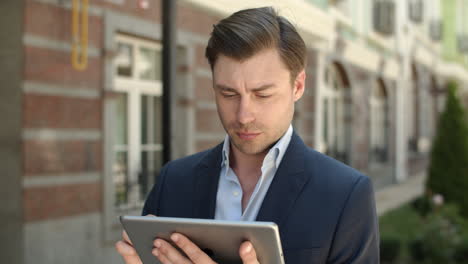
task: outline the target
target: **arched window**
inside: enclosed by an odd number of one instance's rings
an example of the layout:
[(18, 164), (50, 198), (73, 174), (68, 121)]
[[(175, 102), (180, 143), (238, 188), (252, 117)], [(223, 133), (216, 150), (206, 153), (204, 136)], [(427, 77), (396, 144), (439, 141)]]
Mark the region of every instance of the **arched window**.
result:
[(349, 163), (350, 143), (351, 128), (350, 123), (351, 119), (350, 110), (350, 90), (346, 79), (343, 72), (336, 63), (332, 63), (327, 68), (325, 72), (325, 88), (323, 94), (323, 121), (322, 144), (324, 153), (332, 157), (345, 163)]
[(370, 147), (369, 160), (371, 164), (380, 164), (388, 162), (388, 97), (383, 82), (380, 80), (373, 85), (370, 100), (370, 111), (369, 115), (370, 121)]

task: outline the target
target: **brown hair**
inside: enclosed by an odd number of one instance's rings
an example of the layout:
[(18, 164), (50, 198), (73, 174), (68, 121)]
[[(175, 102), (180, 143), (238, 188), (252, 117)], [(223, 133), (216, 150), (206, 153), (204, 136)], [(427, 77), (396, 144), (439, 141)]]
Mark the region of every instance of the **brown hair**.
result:
[(305, 67), (306, 61), (306, 47), (303, 40), (295, 28), (286, 18), (279, 16), (275, 10), (271, 7), (256, 8), (241, 10), (222, 20), (218, 24), (214, 25), (205, 53), (212, 70), (220, 54), (242, 61), (251, 57), (260, 51), (269, 48), (277, 48), (281, 58), (291, 73), (291, 80), (294, 81), (298, 73)]

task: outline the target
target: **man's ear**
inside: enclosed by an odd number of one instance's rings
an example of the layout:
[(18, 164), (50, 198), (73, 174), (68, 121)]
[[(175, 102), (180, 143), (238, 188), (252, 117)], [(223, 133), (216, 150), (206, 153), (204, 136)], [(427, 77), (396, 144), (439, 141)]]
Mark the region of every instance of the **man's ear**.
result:
[(299, 100), (302, 96), (304, 93), (305, 88), (305, 84), (306, 74), (304, 68), (302, 71), (298, 73), (294, 82), (294, 88), (293, 86), (294, 92), (294, 100), (295, 102)]

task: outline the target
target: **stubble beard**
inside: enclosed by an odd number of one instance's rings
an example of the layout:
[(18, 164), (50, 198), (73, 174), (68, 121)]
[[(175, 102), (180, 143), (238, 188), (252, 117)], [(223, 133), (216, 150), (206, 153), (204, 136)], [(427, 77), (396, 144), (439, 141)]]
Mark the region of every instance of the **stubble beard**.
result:
[[(236, 135), (230, 135), (231, 142), (234, 146), (236, 148), (241, 152), (248, 155), (254, 155), (266, 152), (271, 146), (260, 139), (256, 138), (256, 139), (250, 141), (246, 141), (241, 139)], [(256, 137), (261, 137), (265, 135), (263, 134), (260, 135)]]
[[(266, 133), (265, 130), (258, 126), (254, 125), (243, 126), (235, 125), (230, 125), (229, 128), (231, 129), (226, 129), (230, 138), (231, 142), (237, 150), (238, 150), (242, 153), (249, 155), (255, 155), (268, 152), (269, 149), (278, 141), (282, 134), (278, 131), (269, 130), (270, 133)], [(253, 131), (262, 133), (252, 140), (244, 140), (240, 138), (237, 134), (238, 131)]]

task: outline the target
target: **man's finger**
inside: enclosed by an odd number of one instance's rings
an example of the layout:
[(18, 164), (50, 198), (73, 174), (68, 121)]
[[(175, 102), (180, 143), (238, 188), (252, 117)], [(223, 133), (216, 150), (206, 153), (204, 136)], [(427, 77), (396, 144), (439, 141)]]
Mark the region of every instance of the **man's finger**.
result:
[(130, 245), (124, 241), (118, 241), (115, 245), (116, 248), (118, 252), (122, 255), (135, 255), (137, 254), (135, 249)]
[(214, 264), (215, 262), (205, 253), (196, 245), (183, 235), (178, 233), (175, 233), (171, 235), (171, 240), (173, 240), (178, 247), (184, 251), (184, 252), (194, 264)]
[(167, 257), (166, 255), (162, 254), (161, 253), (158, 249), (154, 248), (156, 249), (153, 249), (152, 253), (157, 257), (162, 264), (173, 264)]
[(142, 264), (142, 263), (135, 249), (125, 241), (118, 241), (115, 245), (116, 249), (118, 252), (123, 258), (126, 264)]
[(124, 241), (131, 245), (133, 245), (128, 235), (124, 229), (122, 232), (122, 236)]
[[(161, 262), (165, 263), (184, 264), (189, 264), (190, 262), (186, 257), (182, 255), (179, 251), (166, 241), (162, 239), (156, 239), (153, 244), (155, 248), (153, 251), (153, 255), (154, 255), (159, 258)], [(155, 252), (159, 253), (156, 256)]]
[(253, 247), (252, 243), (248, 241), (246, 241), (242, 243), (239, 249), (239, 254), (243, 262), (243, 264), (259, 264), (255, 250)]

